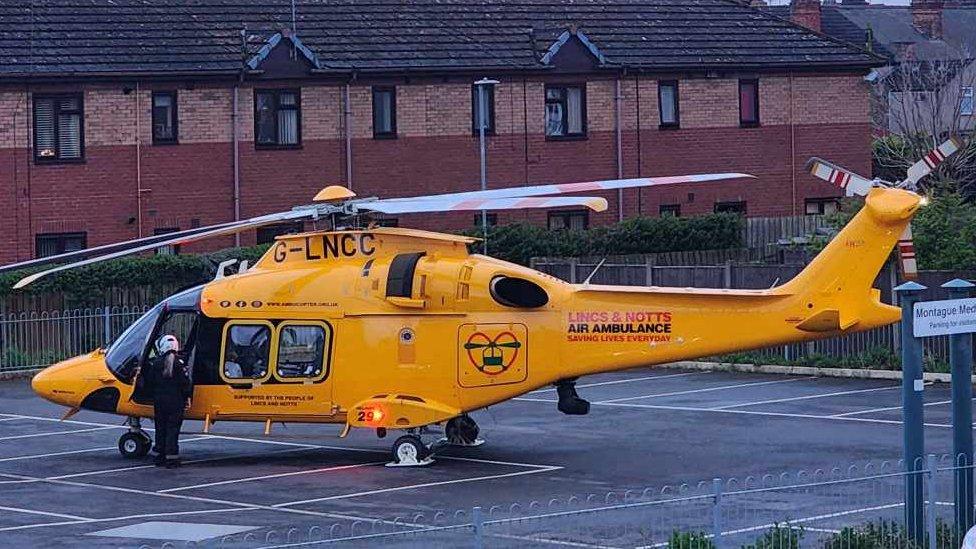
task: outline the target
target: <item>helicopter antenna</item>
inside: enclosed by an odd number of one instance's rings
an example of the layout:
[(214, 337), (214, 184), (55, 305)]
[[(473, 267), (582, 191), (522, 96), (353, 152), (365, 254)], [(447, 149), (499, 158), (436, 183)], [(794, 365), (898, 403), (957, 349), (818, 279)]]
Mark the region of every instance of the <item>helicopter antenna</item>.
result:
[(603, 266), (606, 261), (607, 257), (604, 257), (596, 266), (591, 272), (588, 276), (583, 282), (583, 285), (588, 285), (593, 277), (599, 269)]

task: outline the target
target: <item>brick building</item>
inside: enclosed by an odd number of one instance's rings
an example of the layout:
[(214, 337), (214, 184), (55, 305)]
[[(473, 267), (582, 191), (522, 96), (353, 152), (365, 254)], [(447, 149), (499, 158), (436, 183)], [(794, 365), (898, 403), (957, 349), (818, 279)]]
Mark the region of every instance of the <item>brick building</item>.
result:
[[(479, 174), (472, 82), (486, 76), (500, 81), (489, 93), (488, 187), (714, 171), (755, 173), (757, 180), (613, 193), (608, 212), (519, 212), (499, 214), (498, 222), (522, 219), (559, 226), (607, 223), (636, 213), (690, 215), (727, 209), (761, 216), (812, 213), (828, 209), (839, 191), (804, 172), (806, 158), (817, 154), (861, 172), (870, 172), (870, 130), (865, 73), (884, 60), (859, 48), (731, 0), (451, 0), (297, 1), (295, 7), (283, 0), (252, 3), (239, 0), (52, 2), (3, 3), (0, 24), (0, 221), (0, 263), (284, 209), (307, 200), (325, 184), (345, 184), (361, 195), (387, 197), (478, 189)], [(408, 216), (391, 222), (437, 230), (471, 227), (474, 215)]]

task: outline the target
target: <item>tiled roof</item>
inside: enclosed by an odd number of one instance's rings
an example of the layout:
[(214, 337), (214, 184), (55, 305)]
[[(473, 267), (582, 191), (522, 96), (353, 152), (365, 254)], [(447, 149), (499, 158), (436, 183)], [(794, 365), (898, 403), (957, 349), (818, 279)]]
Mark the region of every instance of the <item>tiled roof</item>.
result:
[[(864, 67), (880, 64), (878, 58), (844, 42), (816, 35), (775, 16), (729, 0), (296, 0), (296, 33), (325, 70), (391, 71), (470, 70), (489, 68), (521, 70), (546, 68), (541, 58), (566, 30), (579, 30), (603, 56), (603, 66), (656, 70), (701, 68)], [(286, 0), (67, 0), (0, 0), (0, 76), (126, 73), (234, 73), (276, 32), (291, 26), (291, 3)], [(249, 39), (248, 51), (242, 51), (241, 31), (246, 26)]]
[[(976, 6), (967, 6), (948, 7), (943, 10), (943, 33), (940, 39), (932, 39), (915, 28), (910, 7), (872, 4), (858, 5), (833, 4), (822, 6), (821, 31), (832, 37), (859, 45), (865, 45), (870, 28), (874, 51), (892, 57), (898, 57), (902, 45), (913, 44), (912, 54), (915, 59), (970, 59), (976, 56), (976, 10)], [(787, 4), (767, 7), (769, 13), (782, 17), (789, 17), (790, 8)]]

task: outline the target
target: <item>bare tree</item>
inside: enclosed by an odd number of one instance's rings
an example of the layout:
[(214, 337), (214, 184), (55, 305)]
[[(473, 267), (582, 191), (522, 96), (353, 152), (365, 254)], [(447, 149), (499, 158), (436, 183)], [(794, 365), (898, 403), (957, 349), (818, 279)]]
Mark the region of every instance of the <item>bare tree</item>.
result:
[(875, 176), (891, 180), (902, 179), (908, 166), (920, 159), (948, 137), (953, 136), (964, 143), (964, 148), (940, 166), (933, 176), (921, 182), (930, 188), (935, 186), (971, 195), (976, 193), (976, 140), (968, 139), (976, 128), (973, 111), (973, 91), (976, 86), (976, 59), (971, 55), (961, 55), (948, 58), (920, 60), (907, 59), (878, 71), (872, 90), (872, 118), (878, 138), (875, 142)]

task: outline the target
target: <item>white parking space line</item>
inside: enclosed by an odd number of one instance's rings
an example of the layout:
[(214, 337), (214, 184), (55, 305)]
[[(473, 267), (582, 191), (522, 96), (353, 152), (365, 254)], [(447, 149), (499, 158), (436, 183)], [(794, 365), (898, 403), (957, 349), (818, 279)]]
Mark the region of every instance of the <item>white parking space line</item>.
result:
[(564, 468), (556, 466), (544, 466), (532, 470), (476, 477), (456, 479), (409, 485), (359, 492), (294, 501), (274, 505), (275, 508), (286, 508), (298, 505), (373, 495), (415, 489), (480, 481), (490, 480), (535, 474), (558, 470)]
[[(653, 380), (703, 375), (710, 373), (705, 371), (699, 371), (695, 372), (691, 372), (672, 374), (648, 376), (633, 378), (614, 380), (610, 381), (581, 384), (576, 385), (576, 389), (584, 388), (611, 385), (636, 382), (649, 380)], [(531, 394), (551, 392), (555, 392), (557, 388), (547, 388), (529, 392)]]
[[(111, 450), (118, 450), (118, 446), (108, 446), (104, 447), (67, 451), (38, 454), (0, 458), (0, 463), (5, 462), (45, 458), (76, 454), (87, 453)], [(214, 438), (209, 436), (194, 437), (196, 438), (181, 439), (180, 443), (188, 442), (192, 442), (209, 438)]]
[(385, 461), (370, 462), (321, 468), (316, 469), (274, 474), (212, 482), (203, 484), (191, 485), (161, 490), (157, 493), (171, 493), (181, 491), (247, 482), (279, 478), (344, 470), (371, 466), (382, 465)]
[[(809, 414), (788, 413), (725, 409), (713, 409), (683, 406), (651, 405), (629, 403), (607, 402), (595, 402), (594, 405), (600, 405), (640, 409), (691, 412), (737, 414), (759, 416), (806, 419), (827, 420), (859, 422), (898, 425), (902, 425), (902, 421), (869, 418), (824, 416)], [(547, 399), (538, 399), (523, 397), (513, 399), (518, 401), (547, 403), (552, 404), (558, 401)], [(926, 423), (925, 426), (941, 428), (947, 428), (952, 426), (947, 424)]]
[[(849, 417), (857, 415), (888, 411), (901, 410), (902, 406), (897, 406), (877, 408), (855, 411), (832, 415), (831, 417), (838, 418)], [(953, 400), (946, 400), (942, 401), (932, 402), (923, 404), (924, 407), (951, 404)], [(976, 398), (972, 399), (976, 401)]]
[(845, 391), (802, 396), (767, 400), (716, 407), (710, 409), (717, 410), (722, 410), (743, 407), (760, 405), (808, 400), (838, 396), (857, 394), (881, 391), (901, 388), (900, 384), (891, 386), (879, 387), (866, 389)]
[(787, 379), (764, 381), (705, 388), (644, 395), (611, 399), (596, 402), (593, 404), (605, 404), (652, 398), (656, 398), (710, 392), (740, 388), (758, 386), (787, 383), (791, 382), (814, 379), (813, 377), (799, 377)]
[(15, 531), (48, 527), (64, 526), (99, 523), (116, 522), (140, 519), (190, 515), (213, 514), (232, 512), (243, 512), (260, 510), (255, 508), (241, 508), (235, 507), (230, 508), (206, 510), (188, 511), (179, 511), (121, 516), (105, 518), (96, 518), (81, 520), (75, 520), (59, 522), (42, 523), (5, 527), (0, 527), (0, 532)]
[(21, 418), (13, 417), (2, 417), (4, 418), (0, 418), (0, 422), (11, 421), (15, 421)]
[(46, 432), (12, 436), (0, 437), (0, 441), (30, 438), (38, 437), (55, 436), (91, 432), (118, 428), (114, 426), (105, 426), (103, 427), (98, 427), (65, 431)]
[(0, 506), (0, 510), (28, 514), (45, 516), (65, 519), (69, 519), (77, 521), (88, 521), (93, 520), (87, 517), (42, 511), (29, 509), (5, 506)]

